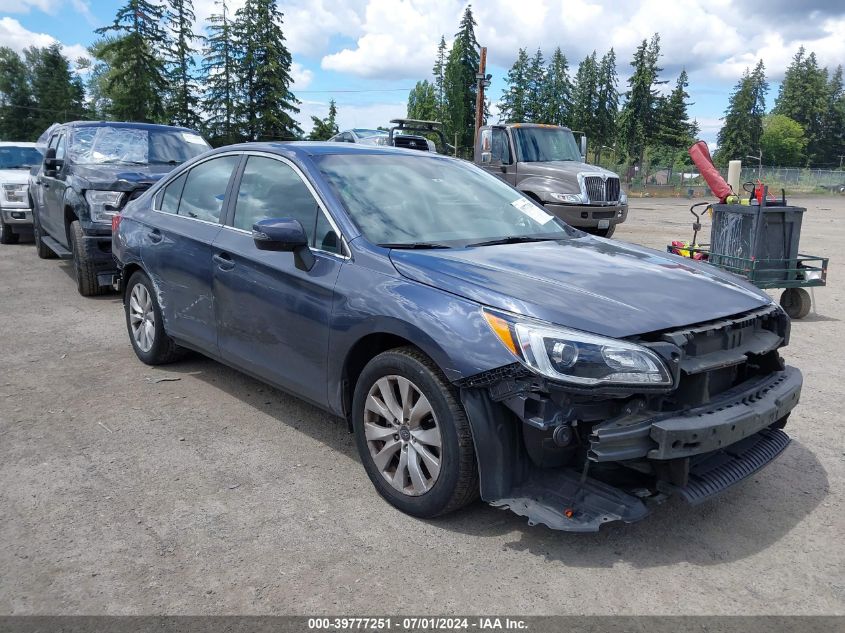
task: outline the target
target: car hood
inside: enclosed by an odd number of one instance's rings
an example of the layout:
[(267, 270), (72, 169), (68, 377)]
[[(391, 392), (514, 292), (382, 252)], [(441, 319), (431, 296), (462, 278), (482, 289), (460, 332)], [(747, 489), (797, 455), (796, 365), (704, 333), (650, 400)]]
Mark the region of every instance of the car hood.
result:
[(576, 177), (580, 173), (586, 173), (602, 175), (608, 177), (617, 177), (619, 176), (615, 173), (600, 167), (577, 161), (548, 161), (546, 162), (520, 162), (518, 165), (518, 173), (527, 175), (551, 178), (559, 178)]
[(75, 177), (85, 182), (84, 188), (112, 190), (131, 190), (140, 185), (150, 186), (177, 166), (168, 164), (140, 165), (112, 164), (99, 164), (97, 165), (75, 165), (73, 169)]
[(391, 250), (390, 257), (399, 273), (406, 277), (494, 308), (605, 336), (624, 337), (694, 324), (751, 310), (772, 302), (768, 296), (739, 278), (709, 265), (626, 243), (585, 236), (553, 241), (441, 250)]
[(0, 170), (0, 182), (10, 184), (27, 184), (29, 180), (29, 168), (24, 169), (4, 169)]

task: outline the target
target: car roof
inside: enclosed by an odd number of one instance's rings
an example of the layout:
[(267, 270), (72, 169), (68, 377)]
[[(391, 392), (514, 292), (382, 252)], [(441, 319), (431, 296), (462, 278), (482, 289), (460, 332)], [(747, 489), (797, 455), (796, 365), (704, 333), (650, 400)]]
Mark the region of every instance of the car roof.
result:
[(217, 148), (214, 152), (229, 151), (265, 151), (273, 153), (291, 152), (301, 156), (372, 154), (387, 154), (422, 157), (428, 156), (441, 158), (445, 155), (409, 149), (372, 145), (337, 142), (309, 141), (294, 141), (290, 142), (258, 142), (244, 143)]
[(73, 121), (59, 125), (63, 127), (115, 127), (154, 130), (159, 129), (165, 129), (197, 133), (197, 131), (186, 127), (139, 122), (105, 121)]
[(31, 142), (24, 142), (4, 141), (0, 141), (0, 147), (24, 147), (35, 148), (37, 143)]

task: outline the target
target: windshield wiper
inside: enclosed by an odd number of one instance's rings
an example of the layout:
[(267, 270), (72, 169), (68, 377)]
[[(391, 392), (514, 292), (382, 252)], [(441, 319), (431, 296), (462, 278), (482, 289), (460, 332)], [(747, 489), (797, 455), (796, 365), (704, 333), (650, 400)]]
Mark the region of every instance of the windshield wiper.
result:
[(563, 238), (561, 237), (541, 237), (519, 236), (509, 236), (505, 237), (481, 242), (467, 244), (471, 247), (521, 243), (532, 242), (555, 241)]
[(452, 247), (444, 244), (427, 242), (409, 242), (407, 243), (379, 243), (378, 246), (393, 249), (448, 249)]

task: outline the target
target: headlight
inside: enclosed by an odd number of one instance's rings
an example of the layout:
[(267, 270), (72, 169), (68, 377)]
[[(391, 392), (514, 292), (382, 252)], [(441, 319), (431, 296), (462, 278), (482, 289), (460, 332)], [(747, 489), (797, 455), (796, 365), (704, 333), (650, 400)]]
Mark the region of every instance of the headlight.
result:
[(673, 384), (671, 373), (658, 355), (648, 348), (621, 340), (603, 337), (571, 329), (534, 322), (506, 319), (490, 312), (484, 311), (485, 318), (496, 335), (523, 363), (536, 372), (553, 380), (589, 387), (605, 385), (650, 386), (669, 386)]
[(3, 193), (5, 198), (8, 202), (19, 203), (23, 203), (26, 199), (26, 193), (28, 185), (24, 184), (3, 184)]
[(585, 198), (583, 194), (579, 193), (572, 194), (566, 193), (555, 193), (553, 192), (548, 195), (555, 200), (568, 203), (582, 204), (586, 204), (588, 202)]
[(85, 191), (85, 197), (89, 205), (92, 221), (103, 223), (110, 223), (112, 216), (116, 214), (119, 210), (121, 201), (124, 195), (124, 192), (91, 190)]

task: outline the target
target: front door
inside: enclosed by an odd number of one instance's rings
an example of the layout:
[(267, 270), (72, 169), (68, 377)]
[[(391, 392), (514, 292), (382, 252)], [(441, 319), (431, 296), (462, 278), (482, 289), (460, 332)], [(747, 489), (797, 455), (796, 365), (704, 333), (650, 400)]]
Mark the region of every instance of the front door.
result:
[[(288, 161), (272, 155), (250, 154), (247, 159), (240, 181), (233, 189), (232, 217), (214, 242), (214, 299), (217, 318), (220, 355), (226, 361), (318, 404), (327, 403), (328, 325), (332, 307), (335, 283), (345, 258), (339, 232), (299, 171)], [(298, 267), (292, 253), (257, 250), (251, 234), (253, 223), (266, 218), (294, 218), (300, 221), (309, 237), (316, 264), (309, 270)]]
[[(41, 205), (39, 209), (39, 221), (46, 232), (68, 247), (64, 226), (64, 197), (66, 186), (67, 165), (62, 165), (59, 169), (49, 172), (43, 168), (40, 179), (41, 195)], [(48, 147), (56, 150), (55, 159), (67, 161), (66, 150), (66, 135), (63, 131), (51, 138)]]
[(241, 158), (237, 153), (215, 157), (199, 163), (166, 185), (156, 200), (154, 209), (138, 219), (146, 224), (141, 250), (141, 256), (156, 288), (168, 335), (212, 355), (217, 355), (217, 332), (212, 295), (213, 264), (212, 244), (221, 229), (223, 206), (232, 176)]
[(516, 185), (516, 165), (506, 127), (490, 127), (482, 131), (482, 166), (488, 171), (512, 185)]

